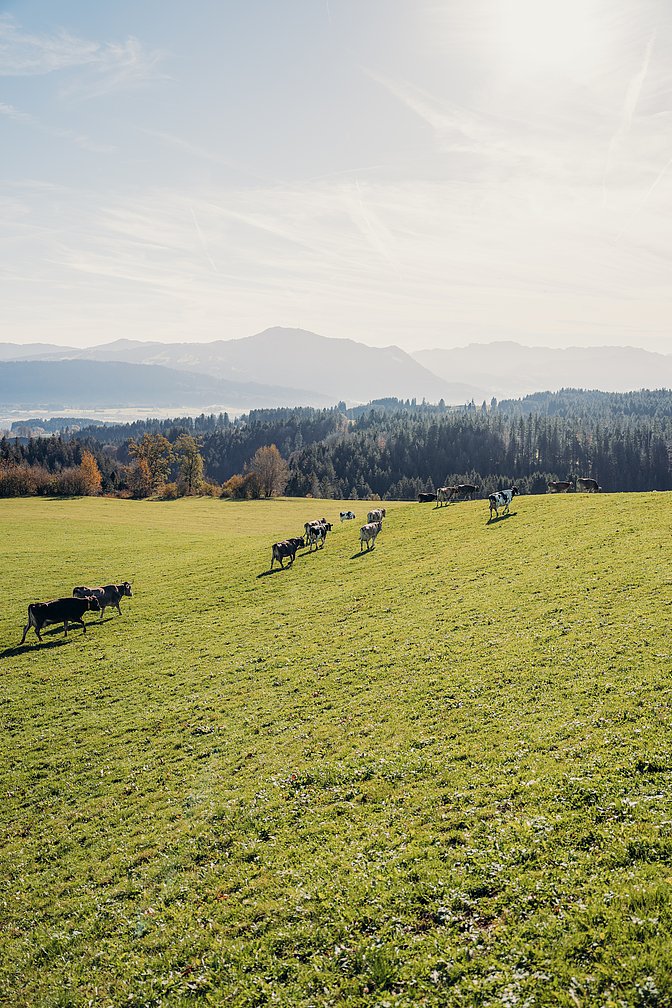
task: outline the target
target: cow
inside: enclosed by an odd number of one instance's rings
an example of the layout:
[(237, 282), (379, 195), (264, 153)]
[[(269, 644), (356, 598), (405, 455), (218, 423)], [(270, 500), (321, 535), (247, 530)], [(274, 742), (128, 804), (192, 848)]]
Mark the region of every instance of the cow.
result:
[(100, 607), (99, 600), (92, 596), (84, 598), (76, 598), (66, 597), (43, 603), (33, 603), (28, 605), (28, 621), (23, 631), (21, 646), (24, 643), (29, 629), (33, 627), (40, 642), (42, 641), (41, 631), (45, 625), (63, 623), (65, 636), (67, 636), (69, 623), (79, 623), (85, 633), (86, 627), (82, 618), (86, 611), (98, 611)]
[(468, 498), (473, 499), (473, 495), (478, 491), (478, 487), (474, 485), (470, 484), (461, 484), (456, 487), (457, 495), (463, 498)]
[(437, 500), (437, 493), (422, 492), (417, 495), (418, 503), (424, 503), (433, 502)]
[(587, 478), (577, 478), (576, 483), (576, 492), (599, 492), (601, 489), (595, 479), (591, 478)]
[(499, 508), (503, 508), (503, 514), (508, 514), (511, 502), (514, 496), (518, 494), (518, 488), (514, 486), (513, 488), (495, 492), (489, 496), (490, 520), (492, 520), (493, 510), (498, 518), (499, 516)]
[(371, 548), (370, 543), (374, 546), (377, 535), (382, 531), (382, 521), (375, 521), (364, 525), (360, 530), (360, 554), (362, 550), (365, 541), (367, 544), (367, 551)]
[(305, 547), (305, 541), (303, 537), (293, 537), (273, 544), (272, 551), (272, 555), (271, 570), (273, 570), (273, 562), (278, 559), (280, 567), (284, 569), (283, 559), (289, 557), (290, 559), (290, 566), (294, 562), (297, 551)]
[(319, 527), (327, 525), (326, 518), (322, 518), (315, 520), (309, 521), (304, 524), (305, 535), (304, 538), (308, 540), (310, 533), (310, 529)]
[(573, 484), (569, 481), (551, 481), (547, 484), (548, 486), (548, 491), (551, 493), (565, 493), (569, 491)]
[(340, 521), (342, 522), (346, 520), (354, 520), (357, 516), (351, 511), (344, 512), (340, 512)]
[(448, 503), (453, 499), (457, 492), (457, 487), (452, 486), (438, 487), (435, 497), (438, 505), (440, 507)]
[(100, 607), (100, 618), (102, 621), (106, 607), (115, 607), (120, 615), (122, 615), (119, 603), (122, 597), (132, 597), (132, 590), (129, 582), (125, 582), (121, 584), (113, 584), (91, 588), (82, 586), (73, 588), (73, 596), (77, 598), (94, 597), (99, 601)]
[(381, 522), (386, 516), (386, 508), (380, 508), (378, 509), (374, 509), (368, 512), (367, 518), (367, 522), (370, 523)]
[(331, 523), (325, 522), (323, 523), (312, 523), (309, 527), (307, 535), (307, 539), (309, 547), (309, 552), (312, 552), (313, 545), (317, 548), (323, 548), (325, 543), (327, 534), (333, 527)]

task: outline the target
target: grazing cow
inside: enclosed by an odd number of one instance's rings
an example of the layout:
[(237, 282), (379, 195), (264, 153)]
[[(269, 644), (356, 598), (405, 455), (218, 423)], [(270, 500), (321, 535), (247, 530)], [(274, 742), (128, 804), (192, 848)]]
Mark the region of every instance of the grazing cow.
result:
[(595, 479), (591, 478), (577, 478), (576, 483), (576, 488), (577, 492), (599, 492), (601, 489)]
[(289, 539), (275, 543), (272, 548), (272, 555), (271, 570), (273, 570), (273, 561), (278, 560), (282, 569), (284, 567), (283, 559), (290, 557), (290, 566), (294, 562), (297, 550), (305, 547), (305, 540), (301, 537), (294, 537)]
[(456, 487), (457, 495), (463, 498), (468, 498), (473, 499), (473, 495), (478, 491), (478, 487), (474, 485), (470, 484), (461, 484)]
[(64, 634), (67, 636), (69, 623), (79, 623), (86, 633), (86, 627), (82, 618), (84, 613), (89, 610), (97, 612), (100, 608), (99, 602), (94, 596), (84, 598), (62, 598), (44, 603), (33, 603), (28, 606), (28, 621), (24, 629), (21, 644), (24, 643), (30, 627), (34, 628), (39, 641), (42, 642), (41, 631), (45, 625), (64, 623)]
[(572, 484), (570, 481), (550, 481), (548, 484), (548, 489), (550, 493), (567, 493), (572, 486)]
[(437, 500), (437, 493), (422, 493), (418, 493), (418, 503), (424, 503), (433, 502)]
[(357, 516), (351, 511), (344, 512), (340, 512), (340, 518), (341, 522), (348, 520), (354, 520)]
[(114, 606), (120, 615), (122, 614), (119, 603), (122, 597), (132, 597), (132, 590), (129, 582), (125, 582), (121, 584), (112, 584), (104, 586), (91, 588), (87, 587), (77, 587), (73, 588), (73, 596), (77, 598), (94, 597), (99, 601), (101, 615), (99, 619), (103, 619), (105, 608)]
[(447, 486), (438, 488), (435, 496), (438, 506), (440, 507), (450, 502), (456, 495), (457, 491), (457, 487), (451, 486)]
[(364, 525), (360, 530), (360, 552), (361, 552), (365, 541), (367, 544), (367, 551), (371, 548), (370, 543), (374, 546), (377, 535), (382, 531), (382, 521), (375, 521)]
[(508, 514), (511, 502), (514, 496), (518, 494), (518, 489), (514, 486), (513, 488), (495, 492), (489, 496), (490, 520), (492, 520), (493, 510), (498, 518), (499, 516), (499, 508), (503, 508), (503, 514)]
[(316, 549), (323, 548), (326, 538), (327, 533), (333, 529), (332, 523), (325, 522), (323, 523), (311, 523), (308, 528), (307, 539), (310, 553), (314, 544)]
[(375, 509), (368, 512), (367, 519), (368, 523), (381, 522), (386, 516), (386, 508), (378, 508), (380, 509)]

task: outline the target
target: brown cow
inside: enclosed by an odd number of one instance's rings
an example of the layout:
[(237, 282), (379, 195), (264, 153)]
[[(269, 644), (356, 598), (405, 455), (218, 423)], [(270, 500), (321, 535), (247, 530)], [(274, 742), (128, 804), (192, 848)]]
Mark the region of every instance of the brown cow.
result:
[(79, 623), (85, 633), (86, 627), (82, 618), (86, 611), (100, 611), (100, 603), (95, 597), (79, 598), (68, 598), (58, 599), (44, 603), (33, 603), (28, 606), (28, 621), (24, 629), (21, 644), (24, 643), (29, 629), (33, 627), (40, 642), (42, 641), (41, 631), (45, 625), (63, 623), (65, 636), (67, 636), (69, 623)]

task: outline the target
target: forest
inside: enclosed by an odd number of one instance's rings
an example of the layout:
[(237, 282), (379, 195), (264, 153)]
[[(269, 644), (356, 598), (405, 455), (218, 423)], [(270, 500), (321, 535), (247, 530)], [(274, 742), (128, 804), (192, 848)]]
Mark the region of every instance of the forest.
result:
[[(605, 491), (672, 490), (672, 392), (667, 389), (620, 394), (568, 389), (556, 393), (542, 392), (517, 400), (472, 404), (457, 409), (406, 400), (386, 399), (348, 411), (343, 403), (326, 411), (308, 408), (256, 410), (232, 420), (225, 413), (84, 428), (70, 437), (4, 438), (0, 441), (0, 495), (9, 495), (17, 485), (17, 472), (35, 467), (52, 476), (94, 458), (99, 471), (101, 492), (137, 496), (159, 491), (166, 483), (178, 493), (204, 487), (216, 494), (235, 477), (241, 482), (260, 450), (275, 445), (286, 469), (284, 491), (288, 496), (314, 496), (345, 499), (414, 499), (418, 493), (457, 483), (476, 483), (484, 494), (516, 483), (522, 493), (545, 493), (548, 481), (593, 476)], [(188, 455), (193, 471), (186, 484), (181, 478)], [(138, 466), (148, 466), (145, 481), (138, 479)], [(254, 483), (247, 480), (245, 493), (255, 495)], [(161, 458), (158, 477), (151, 467)]]

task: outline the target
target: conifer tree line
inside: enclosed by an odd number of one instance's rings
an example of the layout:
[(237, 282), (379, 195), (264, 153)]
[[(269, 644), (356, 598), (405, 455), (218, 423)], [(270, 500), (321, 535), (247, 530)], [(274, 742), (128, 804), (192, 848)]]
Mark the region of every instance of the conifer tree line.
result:
[[(458, 408), (389, 399), (347, 411), (344, 403), (326, 411), (307, 408), (257, 410), (232, 420), (225, 414), (86, 428), (71, 436), (0, 440), (0, 494), (75, 492), (120, 493), (127, 496), (177, 496), (202, 492), (242, 497), (269, 496), (280, 493), (349, 499), (414, 499), (418, 493), (457, 483), (476, 483), (484, 494), (515, 483), (523, 493), (545, 493), (548, 482), (592, 475), (606, 491), (672, 490), (672, 392), (664, 390), (617, 394), (568, 389), (557, 393), (538, 393), (524, 399), (468, 405)], [(32, 489), (24, 488), (32, 472)]]

